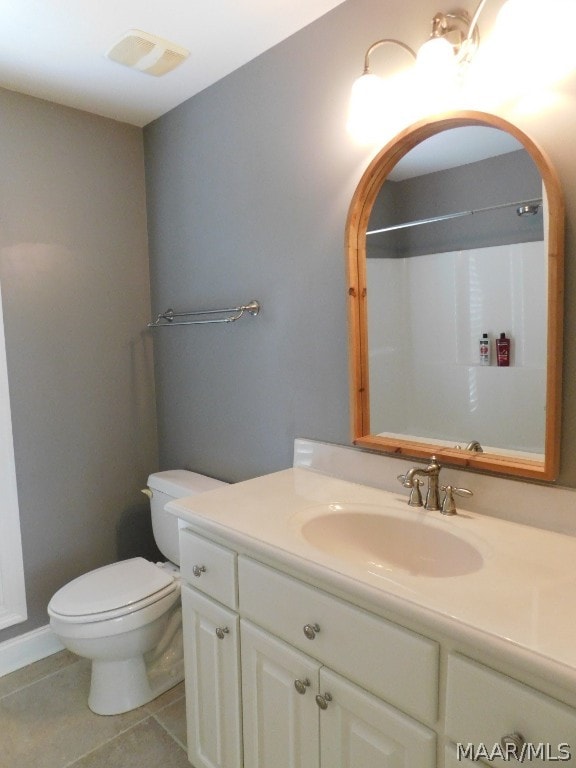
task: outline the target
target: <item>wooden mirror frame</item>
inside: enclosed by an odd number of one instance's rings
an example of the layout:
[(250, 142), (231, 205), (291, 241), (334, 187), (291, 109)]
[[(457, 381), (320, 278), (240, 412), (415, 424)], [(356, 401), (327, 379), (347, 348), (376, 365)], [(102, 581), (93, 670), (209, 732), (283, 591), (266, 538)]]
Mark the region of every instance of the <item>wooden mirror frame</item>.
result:
[[(564, 200), (558, 175), (544, 152), (522, 131), (502, 118), (484, 112), (465, 111), (451, 113), (419, 122), (403, 131), (386, 145), (371, 162), (358, 184), (352, 200), (346, 225), (346, 248), (348, 279), (348, 301), (352, 438), (355, 445), (380, 452), (416, 458), (429, 458), (434, 453), (443, 463), (489, 472), (548, 481), (556, 479), (559, 470), (561, 415), (563, 304)], [(442, 131), (463, 126), (482, 126), (500, 129), (512, 135), (523, 144), (540, 173), (548, 199), (548, 267), (546, 407), (544, 461), (513, 457), (496, 453), (472, 453), (432, 443), (370, 434), (370, 406), (369, 383), (366, 260), (366, 232), (373, 205), (384, 181), (400, 159), (421, 142)]]

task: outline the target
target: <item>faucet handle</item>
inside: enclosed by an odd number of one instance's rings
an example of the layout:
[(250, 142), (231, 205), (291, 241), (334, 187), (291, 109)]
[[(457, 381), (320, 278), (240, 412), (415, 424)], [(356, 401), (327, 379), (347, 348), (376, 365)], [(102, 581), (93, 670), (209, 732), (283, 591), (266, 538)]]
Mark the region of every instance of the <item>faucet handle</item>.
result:
[(422, 493), (421, 495), (420, 487), (424, 482), (415, 476), (411, 481), (406, 482), (406, 474), (397, 476), (398, 481), (405, 487), (410, 488), (411, 492), (409, 498), (408, 505), (419, 507), (423, 506)]
[(451, 485), (441, 486), (441, 490), (445, 491), (445, 495), (442, 504), (441, 510), (442, 514), (449, 515), (457, 514), (454, 498), (454, 494), (461, 496), (471, 496), (474, 494), (471, 490), (464, 488), (458, 488)]
[(422, 495), (420, 490), (420, 486), (423, 485), (423, 481), (418, 478), (414, 478), (412, 483), (410, 496), (409, 497), (408, 505), (411, 506), (419, 507), (423, 506), (423, 502)]
[(401, 474), (397, 476), (398, 481), (403, 485), (401, 486), (408, 488), (412, 488), (413, 486), (411, 482), (407, 482), (406, 479), (407, 475), (405, 474)]

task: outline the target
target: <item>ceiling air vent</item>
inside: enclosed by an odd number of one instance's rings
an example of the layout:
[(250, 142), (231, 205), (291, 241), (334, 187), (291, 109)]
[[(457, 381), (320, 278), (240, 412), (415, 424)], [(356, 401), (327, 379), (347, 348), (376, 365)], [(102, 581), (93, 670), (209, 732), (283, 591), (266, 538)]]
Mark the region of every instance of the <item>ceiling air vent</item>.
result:
[(173, 70), (189, 56), (190, 51), (182, 47), (154, 35), (138, 30), (130, 30), (113, 46), (106, 52), (106, 57), (116, 62), (154, 76), (161, 76)]

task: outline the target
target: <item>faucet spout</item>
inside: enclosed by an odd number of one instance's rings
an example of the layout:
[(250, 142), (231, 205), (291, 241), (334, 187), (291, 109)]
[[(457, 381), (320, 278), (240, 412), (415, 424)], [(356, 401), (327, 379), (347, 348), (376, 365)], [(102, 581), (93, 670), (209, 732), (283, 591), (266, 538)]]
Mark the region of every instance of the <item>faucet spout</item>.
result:
[(441, 467), (435, 456), (431, 456), (431, 461), (428, 466), (424, 468), (418, 467), (413, 467), (403, 476), (402, 483), (404, 487), (413, 488), (417, 477), (422, 476), (428, 478), (428, 488), (424, 504), (425, 509), (433, 511), (441, 510), (439, 487), (439, 475)]

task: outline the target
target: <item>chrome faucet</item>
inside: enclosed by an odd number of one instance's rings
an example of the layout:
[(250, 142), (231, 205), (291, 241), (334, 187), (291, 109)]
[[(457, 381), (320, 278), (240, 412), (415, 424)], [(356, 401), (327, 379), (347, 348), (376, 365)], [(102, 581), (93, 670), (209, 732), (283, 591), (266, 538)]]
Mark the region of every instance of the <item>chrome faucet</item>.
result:
[(473, 440), (467, 444), (463, 449), (459, 443), (453, 447), (457, 450), (466, 450), (464, 451), (483, 453), (483, 449), (481, 445), (478, 440)]
[[(413, 467), (404, 475), (399, 475), (398, 479), (404, 487), (411, 489), (408, 505), (413, 506), (423, 507), (427, 510), (440, 512), (445, 515), (453, 515), (457, 514), (454, 498), (454, 494), (461, 496), (472, 496), (473, 492), (465, 488), (458, 488), (451, 485), (442, 486), (441, 490), (445, 492), (444, 499), (440, 505), (439, 482), (439, 475), (441, 467), (437, 460), (436, 456), (432, 456), (429, 464), (426, 468), (418, 467)], [(428, 487), (424, 504), (419, 486), (423, 483), (418, 476), (424, 476), (428, 478)]]
[[(404, 475), (398, 477), (404, 487), (414, 489), (418, 492), (419, 476), (423, 476), (428, 478), (428, 487), (424, 503), (424, 508), (432, 511), (441, 510), (439, 487), (439, 475), (441, 467), (435, 456), (431, 456), (431, 461), (428, 466), (424, 468), (418, 467), (413, 467)], [(418, 506), (422, 505), (421, 496), (419, 505), (413, 498), (414, 494), (411, 494), (409, 503), (413, 506)]]

